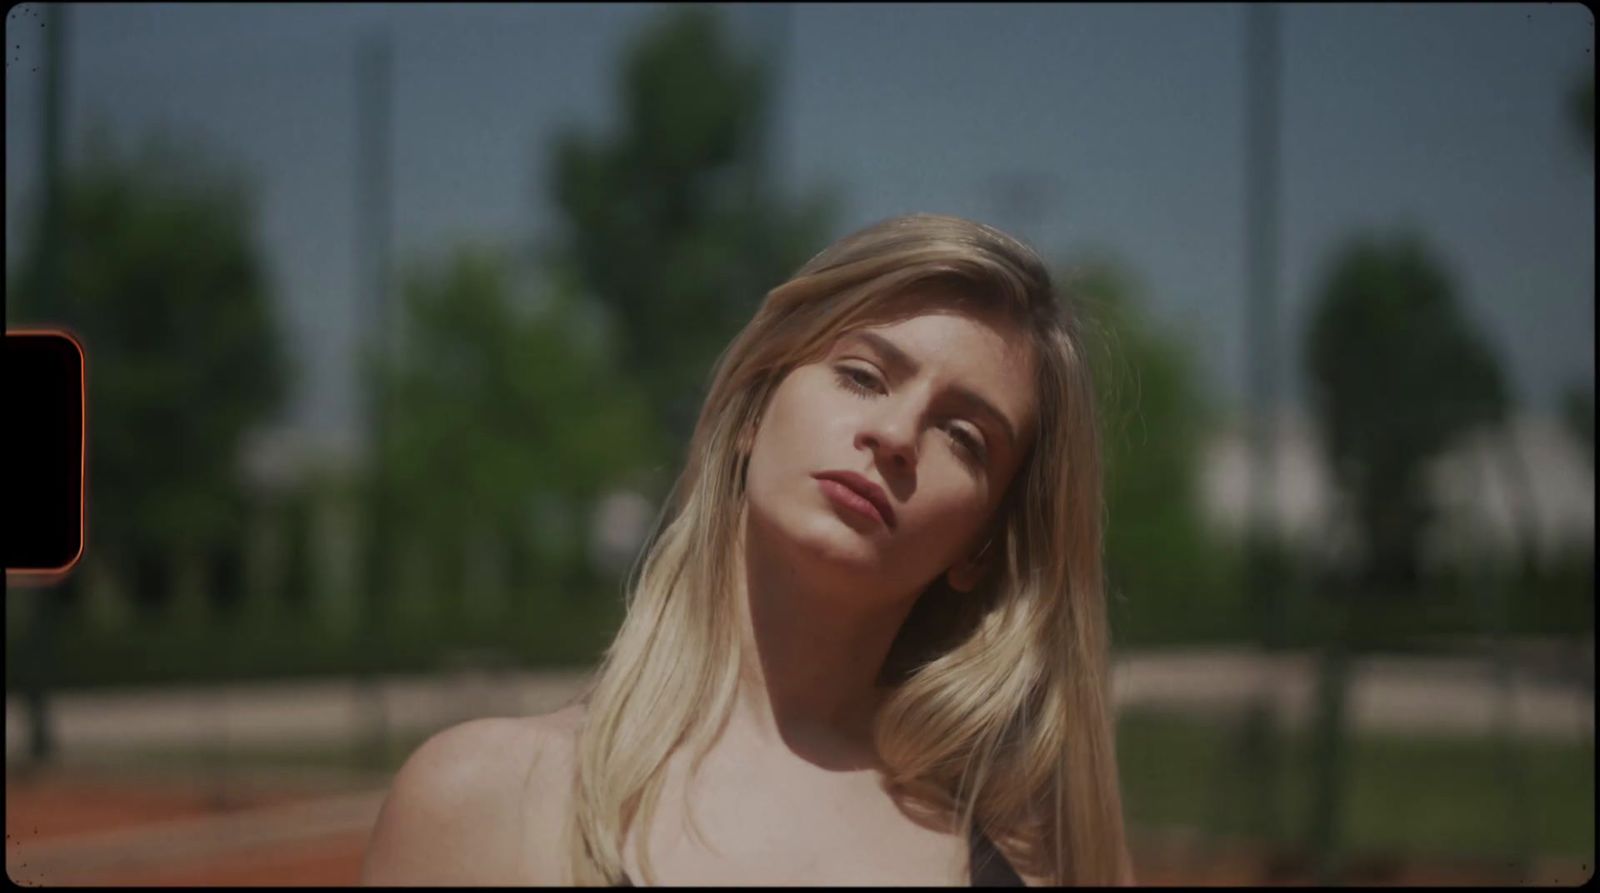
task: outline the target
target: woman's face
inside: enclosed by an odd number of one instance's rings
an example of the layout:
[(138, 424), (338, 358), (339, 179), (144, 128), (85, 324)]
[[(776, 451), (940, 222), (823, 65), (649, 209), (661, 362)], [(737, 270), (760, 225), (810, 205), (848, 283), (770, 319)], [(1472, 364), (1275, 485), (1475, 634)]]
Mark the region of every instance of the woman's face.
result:
[[(755, 433), (746, 480), (751, 522), (814, 579), (854, 590), (865, 585), (891, 598), (916, 593), (943, 572), (973, 556), (994, 530), (990, 520), (1032, 441), (1035, 416), (1033, 357), (1024, 334), (998, 317), (953, 309), (930, 311), (892, 323), (868, 325), (840, 335), (820, 361), (795, 368), (774, 390)], [(888, 516), (851, 496), (851, 485), (838, 480), (853, 474), (880, 488)]]

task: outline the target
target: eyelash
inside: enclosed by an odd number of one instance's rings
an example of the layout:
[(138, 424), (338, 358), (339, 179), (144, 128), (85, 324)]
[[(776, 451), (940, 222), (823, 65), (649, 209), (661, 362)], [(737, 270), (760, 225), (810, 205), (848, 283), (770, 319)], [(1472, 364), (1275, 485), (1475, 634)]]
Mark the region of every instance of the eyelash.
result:
[[(875, 377), (862, 370), (849, 367), (839, 367), (836, 371), (838, 382), (847, 390), (861, 397), (875, 396), (878, 392), (863, 384), (863, 380), (875, 385), (877, 381)], [(984, 457), (984, 451), (980, 443), (973, 437), (962, 429), (952, 427), (948, 429), (951, 438), (963, 448), (972, 461), (981, 462)]]

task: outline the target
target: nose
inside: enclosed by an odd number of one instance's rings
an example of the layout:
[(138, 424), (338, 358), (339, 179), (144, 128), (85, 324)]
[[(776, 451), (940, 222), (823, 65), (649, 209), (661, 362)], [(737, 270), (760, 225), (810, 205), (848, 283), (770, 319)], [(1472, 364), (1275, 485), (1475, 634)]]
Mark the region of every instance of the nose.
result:
[(915, 418), (911, 412), (886, 411), (874, 415), (865, 421), (855, 440), (855, 447), (870, 449), (876, 460), (901, 470), (915, 468), (917, 455)]

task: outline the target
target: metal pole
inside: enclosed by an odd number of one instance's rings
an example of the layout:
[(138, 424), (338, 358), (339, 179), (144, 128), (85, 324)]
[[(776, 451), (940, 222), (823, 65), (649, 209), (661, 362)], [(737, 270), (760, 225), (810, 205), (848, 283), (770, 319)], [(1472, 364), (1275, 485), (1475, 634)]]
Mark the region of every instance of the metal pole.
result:
[[(388, 572), (393, 540), (386, 459), (390, 413), (388, 386), (389, 368), (393, 352), (390, 312), (392, 223), (391, 41), (387, 30), (369, 38), (357, 53), (357, 215), (357, 252), (366, 262), (358, 266), (367, 289), (373, 329), (368, 343), (372, 362), (368, 408), (369, 530), (365, 580), (367, 585), (360, 605), (372, 643), (383, 643), (392, 618), (385, 602), (391, 594), (392, 575)], [(357, 696), (368, 716), (370, 757), (381, 761), (387, 750), (387, 718), (378, 684), (384, 652), (361, 656), (377, 664), (357, 671)]]
[[(389, 276), (391, 237), (391, 75), (391, 49), (387, 32), (369, 37), (358, 49), (357, 70), (357, 148), (356, 207), (358, 222), (356, 244), (357, 264), (371, 318), (372, 328), (368, 343), (374, 361), (387, 361), (392, 355), (393, 338), (389, 304)], [(387, 422), (387, 393), (381, 376), (374, 381), (368, 408), (369, 458), (375, 463), (382, 463), (383, 454), (379, 447)]]
[[(53, 3), (45, 6), (45, 76), (43, 84), (41, 160), (44, 184), (41, 214), (41, 263), (38, 287), (38, 311), (41, 319), (58, 318), (61, 310), (62, 250), (62, 199), (61, 195), (64, 109), (66, 92), (68, 11), (63, 4)], [(29, 715), (29, 755), (34, 764), (45, 764), (55, 756), (56, 746), (49, 700), (50, 676), (54, 671), (55, 649), (64, 601), (81, 576), (64, 581), (56, 592), (42, 586), (32, 593), (37, 608), (30, 631), (32, 660), (28, 661), (26, 701)]]
[(760, 129), (759, 170), (769, 179), (778, 195), (783, 196), (786, 182), (783, 165), (786, 151), (784, 119), (787, 109), (787, 90), (789, 61), (792, 57), (793, 23), (793, 3), (781, 2), (769, 6), (769, 32), (764, 39), (767, 47), (770, 94), (764, 106), (764, 120)]
[(1507, 833), (1520, 881), (1528, 879), (1535, 844), (1529, 832), (1533, 825), (1524, 755), (1515, 726), (1515, 684), (1509, 638), (1511, 630), (1511, 600), (1515, 583), (1527, 581), (1537, 570), (1538, 529), (1536, 497), (1526, 456), (1520, 447), (1514, 417), (1508, 416), (1503, 425), (1506, 449), (1490, 455), (1489, 463), (1497, 457), (1514, 496), (1511, 500), (1517, 534), (1516, 558), (1511, 575), (1499, 568), (1485, 567), (1475, 574), (1480, 614), (1489, 628), (1491, 644), (1491, 663), (1496, 692), (1496, 755), (1499, 771), (1507, 793)]
[[(1282, 645), (1282, 599), (1271, 548), (1274, 537), (1276, 382), (1279, 376), (1277, 353), (1279, 126), (1279, 10), (1275, 3), (1248, 6), (1246, 13), (1246, 113), (1245, 154), (1247, 277), (1247, 411), (1250, 450), (1249, 519), (1247, 530), (1247, 595), (1252, 617), (1259, 619), (1258, 642), (1265, 658)], [(1244, 758), (1260, 769), (1253, 813), (1258, 831), (1271, 838), (1279, 829), (1274, 707), (1264, 687), (1246, 717)]]
[[(758, 106), (755, 120), (750, 122), (749, 150), (741, 165), (742, 189), (747, 212), (753, 219), (762, 213), (764, 187), (770, 187), (771, 194), (781, 204), (784, 197), (781, 172), (782, 124), (792, 12), (790, 3), (775, 3), (760, 10), (750, 45), (754, 47), (766, 92)], [(747, 226), (744, 231), (746, 260), (742, 276), (740, 300), (747, 304), (752, 313), (763, 293), (775, 283), (764, 281), (773, 269), (772, 246), (759, 226)]]
[[(1246, 154), (1248, 293), (1247, 325), (1249, 418), (1251, 458), (1250, 491), (1250, 530), (1252, 552), (1257, 558), (1272, 535), (1275, 476), (1275, 439), (1278, 367), (1277, 342), (1279, 126), (1278, 91), (1279, 26), (1277, 5), (1251, 5), (1247, 12), (1247, 129)], [(1259, 577), (1252, 581), (1258, 605), (1272, 597)]]
[(1055, 183), (1049, 175), (1039, 171), (1015, 170), (990, 177), (990, 182), (999, 215), (1007, 228), (1042, 254), (1043, 222), (1047, 217), (1052, 203)]

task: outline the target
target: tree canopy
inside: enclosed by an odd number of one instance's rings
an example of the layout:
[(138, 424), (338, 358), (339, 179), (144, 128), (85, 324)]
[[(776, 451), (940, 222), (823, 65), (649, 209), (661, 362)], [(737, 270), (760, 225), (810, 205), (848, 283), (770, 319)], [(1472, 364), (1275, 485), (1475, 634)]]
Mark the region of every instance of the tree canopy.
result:
[(1416, 235), (1387, 239), (1364, 235), (1350, 240), (1335, 254), (1316, 297), (1307, 333), (1306, 357), (1311, 399), (1334, 471), (1364, 538), (1366, 575), (1403, 586), (1417, 582), (1420, 537), (1431, 516), (1423, 478), (1424, 465), (1472, 427), (1503, 421), (1509, 399), (1498, 360), (1459, 304), (1455, 285), (1442, 265)]
[(462, 248), (442, 263), (417, 267), (407, 277), (403, 291), (404, 347), (378, 374), (387, 375), (393, 407), (385, 460), (393, 510), (430, 533), (449, 538), (461, 531), (492, 529), (527, 532), (540, 499), (575, 508), (642, 467), (654, 445), (643, 398), (614, 369), (607, 333), (583, 312), (579, 299), (552, 282), (535, 289), (520, 286), (508, 261), (490, 251)]
[(1205, 435), (1213, 420), (1212, 409), (1199, 383), (1196, 362), (1185, 342), (1149, 319), (1142, 305), (1142, 295), (1130, 270), (1110, 259), (1096, 258), (1077, 263), (1063, 280), (1085, 317), (1085, 329), (1101, 416), (1107, 511), (1105, 563), (1118, 633), (1134, 640), (1178, 638), (1230, 630), (1232, 604), (1227, 602), (1222, 545), (1208, 535), (1200, 509), (1199, 478)]
[(833, 202), (825, 196), (792, 203), (781, 195), (768, 178), (761, 147), (771, 101), (772, 73), (763, 62), (741, 53), (727, 34), (715, 8), (695, 6), (675, 9), (644, 31), (627, 52), (620, 85), (622, 117), (609, 135), (568, 131), (559, 137), (548, 179), (562, 221), (546, 259), (601, 303), (615, 324), (623, 367), (648, 393), (654, 420), (677, 449), (685, 445), (715, 357), (751, 316), (765, 293), (783, 281), (826, 241)]
[(41, 294), (45, 250), (42, 207), (28, 220), (22, 262), (8, 286), (9, 321), (65, 325), (85, 344), (88, 384), (88, 548), (153, 555), (175, 548), (203, 551), (225, 547), (237, 540), (242, 494), (238, 458), (241, 439), (251, 428), (272, 421), (282, 408), (291, 382), (283, 334), (272, 305), (270, 279), (257, 242), (252, 194), (245, 181), (197, 152), (180, 150), (176, 141), (157, 138), (135, 153), (119, 154), (103, 139), (91, 140), (84, 162), (62, 172), (59, 293), (48, 298)]

